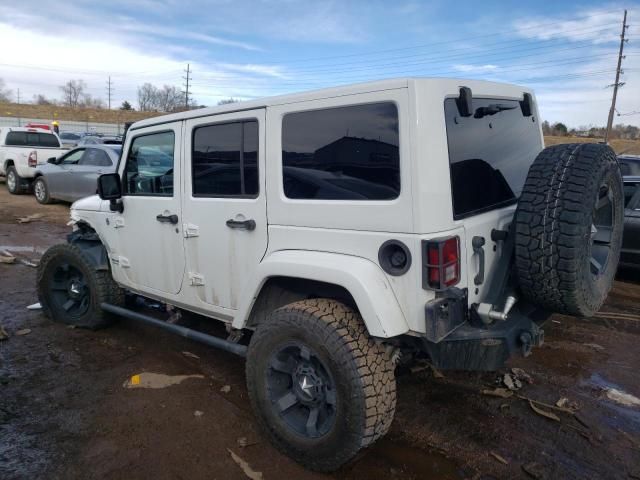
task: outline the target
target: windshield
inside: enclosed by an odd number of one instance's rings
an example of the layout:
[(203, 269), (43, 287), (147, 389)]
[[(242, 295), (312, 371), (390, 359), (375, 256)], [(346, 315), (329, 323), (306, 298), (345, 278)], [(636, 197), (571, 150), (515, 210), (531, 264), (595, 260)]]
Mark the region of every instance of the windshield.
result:
[(525, 117), (517, 100), (473, 98), (472, 116), (464, 117), (459, 114), (455, 98), (449, 98), (444, 103), (449, 154), (454, 213), (454, 218), (459, 219), (514, 203), (520, 194), (530, 166), (542, 147), (538, 119), (533, 116)]

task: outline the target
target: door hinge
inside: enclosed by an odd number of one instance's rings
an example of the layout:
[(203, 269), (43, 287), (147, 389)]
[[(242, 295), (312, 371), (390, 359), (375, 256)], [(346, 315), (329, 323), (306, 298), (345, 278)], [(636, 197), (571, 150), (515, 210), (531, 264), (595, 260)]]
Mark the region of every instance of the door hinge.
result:
[(116, 217), (114, 220), (113, 224), (114, 228), (121, 228), (125, 226), (125, 222), (123, 218), (121, 217)]
[(204, 276), (201, 274), (193, 272), (188, 272), (188, 277), (190, 281), (190, 285), (193, 286), (203, 286), (204, 284)]
[(184, 237), (186, 238), (197, 237), (199, 236), (199, 227), (196, 225), (190, 224), (186, 224), (186, 222), (183, 226)]

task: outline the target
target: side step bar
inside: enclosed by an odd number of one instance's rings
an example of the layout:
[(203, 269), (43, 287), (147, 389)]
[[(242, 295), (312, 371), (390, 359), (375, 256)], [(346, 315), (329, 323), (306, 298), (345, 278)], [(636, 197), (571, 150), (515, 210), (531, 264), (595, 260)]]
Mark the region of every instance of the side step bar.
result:
[(188, 328), (170, 323), (114, 305), (106, 303), (102, 303), (101, 308), (106, 311), (132, 320), (144, 323), (170, 331), (184, 337), (244, 357), (246, 356), (247, 348), (246, 346), (235, 343)]

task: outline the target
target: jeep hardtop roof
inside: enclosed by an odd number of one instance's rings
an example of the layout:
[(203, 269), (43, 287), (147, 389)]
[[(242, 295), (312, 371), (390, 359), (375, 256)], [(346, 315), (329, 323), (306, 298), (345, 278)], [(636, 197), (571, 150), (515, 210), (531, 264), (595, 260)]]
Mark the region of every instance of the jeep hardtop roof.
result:
[(529, 88), (504, 83), (454, 78), (422, 77), (404, 77), (359, 83), (276, 96), (192, 110), (145, 119), (135, 122), (130, 128), (131, 130), (183, 120), (219, 114), (230, 113), (292, 103), (336, 97), (361, 93), (406, 88), (412, 85), (420, 84), (424, 86), (434, 87), (446, 85), (450, 87), (453, 83), (454, 87), (467, 86), (493, 90), (506, 88), (511, 92), (517, 89), (521, 95), (526, 92), (532, 93)]

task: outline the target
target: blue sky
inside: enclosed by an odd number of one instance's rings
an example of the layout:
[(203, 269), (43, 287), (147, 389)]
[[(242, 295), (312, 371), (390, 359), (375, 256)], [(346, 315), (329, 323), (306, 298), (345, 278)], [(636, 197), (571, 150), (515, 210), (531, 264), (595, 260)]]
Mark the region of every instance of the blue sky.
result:
[(136, 105), (136, 87), (144, 82), (182, 86), (183, 68), (190, 62), (193, 72), (193, 95), (200, 104), (212, 105), (222, 98), (234, 97), (246, 99), (362, 81), (408, 75), (477, 78), (525, 84), (536, 89), (543, 117), (550, 121), (563, 121), (571, 125), (605, 124), (614, 75), (623, 8), (629, 9), (627, 55), (623, 65), (625, 86), (620, 90), (617, 122), (640, 124), (640, 115), (624, 115), (640, 110), (640, 2), (550, 1), (520, 2), (478, 1), (338, 1), (308, 2), (296, 0), (251, 1), (225, 0), (106, 1), (67, 0), (63, 2), (0, 0), (0, 76), (15, 93), (19, 87), (22, 99), (30, 100), (37, 93), (60, 97), (58, 86), (71, 78), (83, 78), (90, 94), (104, 98), (107, 78), (110, 74), (115, 87), (114, 104), (127, 100)]

